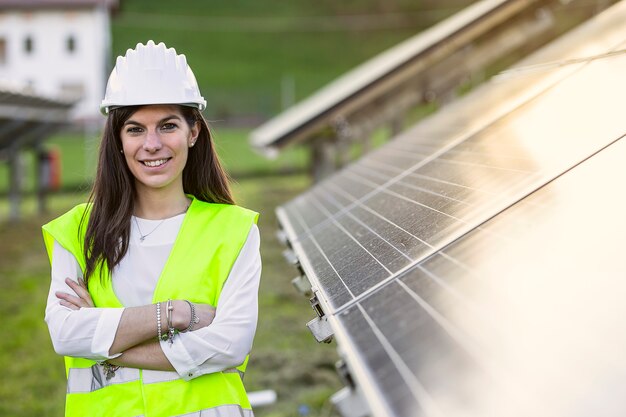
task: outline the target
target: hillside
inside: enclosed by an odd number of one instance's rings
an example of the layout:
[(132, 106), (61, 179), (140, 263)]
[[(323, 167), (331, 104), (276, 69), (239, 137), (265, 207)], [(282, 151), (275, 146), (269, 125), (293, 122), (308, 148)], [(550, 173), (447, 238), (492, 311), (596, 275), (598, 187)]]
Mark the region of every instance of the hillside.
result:
[(244, 0), (224, 2), (201, 0), (174, 2), (162, 0), (121, 0), (121, 6), (112, 23), (114, 56), (123, 54), (126, 49), (149, 39), (163, 42), (186, 54), (194, 70), (201, 88), (208, 101), (207, 117), (220, 120), (246, 116), (261, 118), (270, 117), (281, 109), (281, 85), (286, 85), (287, 102), (301, 99), (352, 67), (453, 13), (472, 1), (467, 0), (429, 1), (402, 0), (304, 1), (287, 2), (275, 0), (258, 1)]

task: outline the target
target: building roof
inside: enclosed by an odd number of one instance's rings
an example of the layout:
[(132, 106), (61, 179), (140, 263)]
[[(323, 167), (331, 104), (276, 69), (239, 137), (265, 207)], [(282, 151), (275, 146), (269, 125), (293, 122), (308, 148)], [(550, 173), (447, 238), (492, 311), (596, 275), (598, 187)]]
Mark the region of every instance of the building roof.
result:
[(88, 8), (98, 6), (105, 6), (110, 9), (116, 9), (119, 4), (118, 0), (0, 0), (0, 9), (27, 9), (50, 8)]

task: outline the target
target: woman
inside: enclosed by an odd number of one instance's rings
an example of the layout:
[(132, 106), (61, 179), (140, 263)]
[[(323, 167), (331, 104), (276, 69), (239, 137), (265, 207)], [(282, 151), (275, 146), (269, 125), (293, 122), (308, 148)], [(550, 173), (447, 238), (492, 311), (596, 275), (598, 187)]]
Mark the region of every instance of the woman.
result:
[(151, 41), (117, 58), (101, 108), (108, 115), (100, 149), (96, 178), (88, 204), (80, 205), (44, 226), (44, 238), (52, 266), (52, 280), (46, 311), (46, 320), (56, 352), (66, 356), (67, 386), (66, 416), (253, 416), (241, 380), (256, 327), (258, 286), (261, 270), (257, 213), (233, 205), (227, 178), (216, 155), (206, 121), (200, 112), (206, 105), (184, 56)]

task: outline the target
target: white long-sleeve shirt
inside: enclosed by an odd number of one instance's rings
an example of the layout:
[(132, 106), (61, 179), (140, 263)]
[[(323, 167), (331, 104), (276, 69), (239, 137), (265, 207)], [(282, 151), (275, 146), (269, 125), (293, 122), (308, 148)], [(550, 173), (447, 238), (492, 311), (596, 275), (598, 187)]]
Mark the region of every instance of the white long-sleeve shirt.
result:
[[(164, 353), (180, 377), (188, 380), (204, 374), (225, 370), (240, 365), (251, 349), (258, 316), (258, 289), (261, 271), (261, 262), (259, 248), (260, 240), (258, 228), (253, 224), (245, 243), (222, 289), (214, 320), (209, 326), (190, 332), (181, 333), (174, 338), (174, 343), (160, 342)], [(66, 277), (76, 280), (82, 276), (81, 268), (73, 255), (55, 241), (52, 260), (52, 277), (45, 317), (55, 351), (60, 354), (97, 360), (106, 360), (120, 355), (108, 355), (124, 308), (84, 308), (72, 310), (61, 305), (55, 295), (57, 291), (75, 294), (65, 282)], [(126, 307), (150, 304), (156, 284), (169, 255), (185, 215), (181, 214), (163, 221), (132, 218), (128, 253), (112, 272), (113, 289), (120, 302)], [(142, 234), (146, 240), (140, 241)]]

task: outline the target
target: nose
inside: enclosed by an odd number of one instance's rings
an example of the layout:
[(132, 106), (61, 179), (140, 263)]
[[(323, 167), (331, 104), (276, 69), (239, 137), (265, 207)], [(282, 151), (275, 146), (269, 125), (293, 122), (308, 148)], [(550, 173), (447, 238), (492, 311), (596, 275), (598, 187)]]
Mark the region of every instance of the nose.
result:
[(155, 152), (162, 148), (162, 144), (158, 133), (154, 130), (148, 130), (144, 140), (143, 149), (149, 152)]

